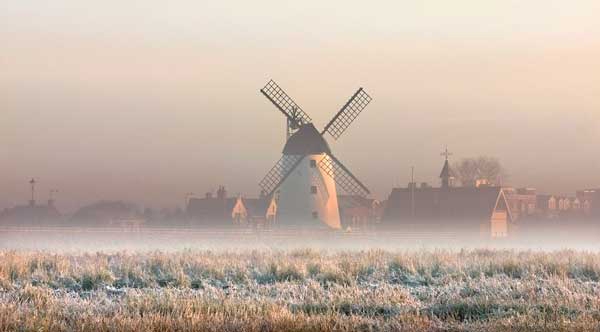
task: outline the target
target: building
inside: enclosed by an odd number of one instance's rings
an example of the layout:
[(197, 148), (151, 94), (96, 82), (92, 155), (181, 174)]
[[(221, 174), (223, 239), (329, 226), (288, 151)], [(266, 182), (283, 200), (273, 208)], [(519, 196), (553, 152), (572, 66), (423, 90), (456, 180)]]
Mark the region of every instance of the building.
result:
[(496, 238), (507, 237), (512, 220), (507, 200), (501, 187), (483, 187), (479, 188), (473, 187), (445, 188), (394, 188), (388, 199), (382, 224), (387, 227), (398, 227), (409, 226), (413, 228), (422, 226), (431, 229), (465, 231), (479, 231), (482, 235)]
[(526, 218), (531, 218), (536, 215), (537, 205), (537, 196), (536, 189), (532, 188), (514, 188), (505, 187), (503, 190), (507, 200), (512, 216), (515, 221)]
[(550, 219), (558, 217), (558, 211), (557, 200), (554, 195), (542, 194), (537, 194), (536, 197), (536, 216), (539, 218), (546, 219), (550, 218)]
[(142, 227), (145, 223), (144, 217), (135, 204), (121, 201), (100, 201), (80, 208), (71, 218), (72, 222), (77, 225), (84, 226), (109, 227), (117, 227), (131, 229), (136, 229)]
[(587, 217), (591, 217), (600, 218), (600, 189), (585, 189), (576, 191), (576, 196), (579, 201), (581, 205), (582, 213)]
[(55, 225), (62, 222), (63, 218), (61, 214), (57, 209), (52, 195), (57, 192), (55, 189), (50, 190), (50, 196), (46, 205), (37, 205), (35, 197), (35, 189), (37, 182), (33, 177), (29, 182), (31, 189), (31, 197), (27, 205), (19, 205), (12, 208), (4, 209), (0, 214), (0, 225), (9, 226), (40, 226)]
[(245, 208), (246, 214), (246, 224), (256, 227), (269, 227), (276, 224), (277, 207), (277, 203), (275, 199), (262, 196), (258, 198), (242, 198), (242, 202)]
[(355, 195), (338, 195), (338, 202), (340, 213), (342, 227), (346, 229), (366, 229), (380, 223), (383, 212), (383, 204), (378, 200)]
[(40, 226), (55, 225), (63, 221), (63, 217), (56, 207), (54, 200), (50, 199), (47, 205), (39, 205), (32, 199), (29, 204), (16, 206), (12, 208), (4, 209), (0, 214), (0, 225), (9, 226)]
[(186, 209), (186, 213), (192, 225), (196, 226), (227, 227), (238, 225), (269, 226), (275, 223), (275, 219), (277, 211), (277, 203), (273, 198), (269, 198), (262, 196), (258, 198), (245, 198), (241, 196), (233, 197), (227, 197), (227, 193), (224, 186), (220, 186), (215, 197), (211, 193), (207, 193), (204, 198), (190, 198)]
[(504, 191), (501, 187), (484, 186), (480, 187), (451, 187), (450, 177), (452, 173), (448, 165), (446, 151), (446, 161), (440, 175), (441, 180), (441, 188), (435, 188), (425, 185), (419, 187), (411, 182), (407, 188), (394, 188), (388, 198), (381, 226), (388, 228), (425, 228), (432, 231), (447, 231), (478, 232), (485, 237), (502, 238), (508, 235), (513, 220)]
[(219, 186), (216, 197), (210, 192), (206, 193), (205, 198), (190, 198), (187, 203), (186, 213), (191, 225), (196, 226), (224, 227), (228, 227), (233, 225), (242, 223), (246, 218), (247, 213), (244, 205), (240, 197), (228, 198), (227, 193), (224, 186)]
[(595, 194), (593, 190), (587, 190), (583, 191), (577, 191), (576, 196), (552, 195), (536, 195), (536, 215), (537, 219), (549, 219), (562, 220), (566, 222), (578, 221), (582, 221), (586, 219), (593, 218), (593, 208), (592, 204)]
[(578, 197), (571, 197), (565, 196), (563, 197), (557, 197), (558, 214), (560, 218), (566, 221), (574, 221), (584, 219), (590, 216), (590, 203), (586, 200), (583, 204)]

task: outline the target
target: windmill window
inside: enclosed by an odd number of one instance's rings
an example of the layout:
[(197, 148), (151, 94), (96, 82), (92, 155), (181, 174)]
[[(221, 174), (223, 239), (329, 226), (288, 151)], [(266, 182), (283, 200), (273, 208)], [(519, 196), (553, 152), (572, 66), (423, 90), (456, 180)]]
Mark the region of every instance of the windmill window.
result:
[(316, 168), (316, 160), (312, 159), (310, 161), (310, 167), (312, 168)]
[(317, 192), (317, 187), (315, 186), (311, 186), (311, 194), (316, 194)]
[(318, 219), (318, 213), (317, 211), (313, 211), (312, 214), (312, 218), (314, 219)]

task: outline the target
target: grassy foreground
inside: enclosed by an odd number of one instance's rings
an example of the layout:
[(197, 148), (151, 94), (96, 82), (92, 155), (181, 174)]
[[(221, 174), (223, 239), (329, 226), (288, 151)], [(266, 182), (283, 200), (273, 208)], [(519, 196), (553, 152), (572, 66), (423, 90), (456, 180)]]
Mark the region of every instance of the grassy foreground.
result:
[(0, 331), (333, 331), (439, 331), (598, 331), (600, 327), (600, 254), (563, 251), (550, 253), (478, 250), (474, 251), (438, 251), (404, 252), (371, 251), (353, 252), (323, 252), (303, 250), (297, 251), (212, 252), (198, 251), (135, 253), (53, 254), (49, 253), (0, 251)]

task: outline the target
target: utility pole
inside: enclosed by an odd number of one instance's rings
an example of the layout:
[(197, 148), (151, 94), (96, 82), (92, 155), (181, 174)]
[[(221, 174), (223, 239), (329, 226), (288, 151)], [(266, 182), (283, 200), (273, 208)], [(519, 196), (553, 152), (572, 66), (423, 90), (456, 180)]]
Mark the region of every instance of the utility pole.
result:
[(50, 189), (49, 192), (48, 207), (53, 207), (54, 205), (54, 194), (58, 193), (58, 190), (56, 189)]
[(35, 184), (37, 183), (35, 179), (33, 178), (29, 181), (31, 188), (31, 193), (30, 206), (35, 206)]
[(411, 194), (411, 215), (414, 219), (415, 215), (415, 198), (414, 196), (415, 192), (414, 171), (414, 166), (411, 166), (411, 182), (410, 186)]
[(188, 202), (189, 204), (189, 199), (190, 197), (196, 195), (192, 192), (189, 192), (185, 194), (184, 204), (184, 208), (187, 208)]

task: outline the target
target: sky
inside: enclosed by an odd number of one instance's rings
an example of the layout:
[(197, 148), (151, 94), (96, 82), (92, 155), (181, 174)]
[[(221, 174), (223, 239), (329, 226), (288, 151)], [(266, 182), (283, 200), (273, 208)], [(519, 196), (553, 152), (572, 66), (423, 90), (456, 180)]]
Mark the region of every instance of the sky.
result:
[(371, 189), (375, 198), (385, 199), (392, 187), (409, 183), (411, 166), (415, 167), (415, 180), (438, 185), (444, 146), (453, 152), (453, 159), (483, 155), (497, 157), (508, 171), (510, 185), (534, 187), (543, 192), (569, 194), (580, 188), (600, 187), (600, 19), (599, 0), (559, 1), (547, 0), (363, 1), (132, 1), (7, 0), (0, 2), (0, 132), (0, 208), (28, 201), (30, 177), (39, 179), (37, 200), (46, 200), (50, 189), (58, 189), (58, 205), (65, 211), (102, 199), (121, 199), (156, 208), (182, 205), (188, 191), (200, 195), (223, 184), (231, 194), (258, 195), (258, 182), (280, 156), (285, 138), (285, 119), (258, 91), (270, 79), (274, 79), (322, 128), (356, 90), (362, 86), (374, 100), (338, 141), (328, 140), (336, 156)]

